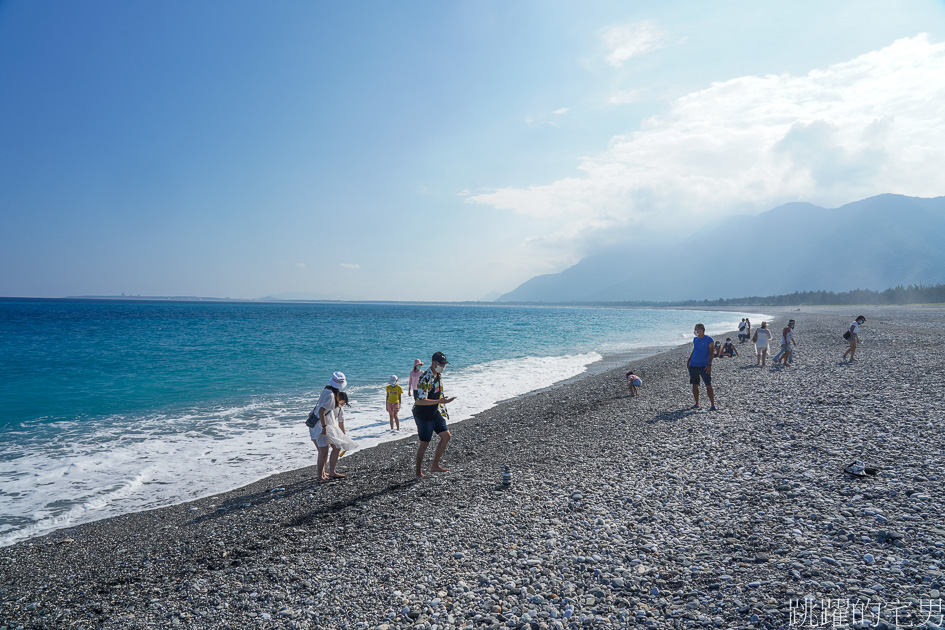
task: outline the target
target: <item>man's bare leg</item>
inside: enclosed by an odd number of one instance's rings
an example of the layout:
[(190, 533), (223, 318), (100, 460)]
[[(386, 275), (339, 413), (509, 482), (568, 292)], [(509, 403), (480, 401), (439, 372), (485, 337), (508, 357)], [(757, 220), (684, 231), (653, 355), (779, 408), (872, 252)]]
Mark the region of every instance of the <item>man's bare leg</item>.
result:
[(425, 477), (424, 476), (421, 470), (423, 459), (428, 446), (429, 446), (430, 442), (419, 441), (419, 443), (417, 455), (416, 460), (416, 466), (415, 471), (417, 479), (421, 479)]
[(699, 386), (697, 385), (692, 385), (692, 391), (695, 404), (697, 408), (699, 404)]
[(432, 472), (447, 472), (450, 470), (440, 465), (440, 460), (451, 438), (451, 435), (449, 431), (445, 431), (439, 434), (439, 441), (434, 454), (433, 461), (430, 470)]

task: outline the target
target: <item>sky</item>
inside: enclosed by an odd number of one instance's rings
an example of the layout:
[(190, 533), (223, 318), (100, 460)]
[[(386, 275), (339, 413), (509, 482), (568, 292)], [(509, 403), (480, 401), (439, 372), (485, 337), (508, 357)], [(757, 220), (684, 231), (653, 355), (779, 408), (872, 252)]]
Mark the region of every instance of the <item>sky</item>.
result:
[(830, 208), (885, 192), (934, 198), (945, 191), (945, 1), (654, 2), (525, 0), (413, 1), (162, 2), (0, 0), (0, 296), (155, 295), (251, 299), (270, 296), (381, 300), (461, 301), (494, 297), (539, 274), (558, 272), (602, 248), (678, 240), (730, 215), (756, 214), (790, 201), (806, 201)]

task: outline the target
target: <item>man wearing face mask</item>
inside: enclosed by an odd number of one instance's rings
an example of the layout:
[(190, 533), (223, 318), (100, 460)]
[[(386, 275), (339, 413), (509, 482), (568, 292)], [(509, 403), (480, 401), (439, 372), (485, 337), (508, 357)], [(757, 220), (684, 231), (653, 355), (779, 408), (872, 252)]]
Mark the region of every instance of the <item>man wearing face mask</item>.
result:
[(714, 340), (705, 334), (705, 326), (701, 323), (697, 323), (694, 328), (693, 349), (687, 362), (687, 366), (690, 378), (690, 382), (695, 403), (691, 408), (699, 410), (699, 386), (700, 378), (705, 385), (711, 406), (709, 411), (716, 411), (713, 388), (711, 384), (711, 372), (714, 355), (713, 351), (714, 345)]
[(417, 480), (424, 478), (421, 468), (424, 457), (434, 432), (439, 436), (439, 442), (435, 450), (430, 472), (448, 472), (449, 469), (442, 466), (440, 460), (451, 437), (446, 422), (448, 416), (445, 405), (453, 401), (455, 397), (444, 397), (441, 375), (448, 362), (442, 351), (433, 354), (430, 368), (421, 376), (418, 385), (418, 394), (412, 411), (418, 430), (419, 443), (415, 471)]

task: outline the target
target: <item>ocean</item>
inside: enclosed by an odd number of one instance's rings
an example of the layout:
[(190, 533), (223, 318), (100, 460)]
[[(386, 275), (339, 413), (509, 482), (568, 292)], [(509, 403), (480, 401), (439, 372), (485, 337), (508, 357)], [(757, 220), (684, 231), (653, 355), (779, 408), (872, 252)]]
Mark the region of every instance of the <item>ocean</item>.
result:
[(316, 454), (303, 421), (334, 370), (346, 373), (351, 404), (345, 415), (348, 432), (363, 448), (416, 433), (405, 394), (400, 433), (390, 432), (383, 393), (390, 374), (398, 375), (404, 388), (415, 357), (429, 365), (432, 352), (443, 351), (451, 362), (444, 375), (445, 393), (458, 398), (449, 408), (453, 424), (515, 396), (546, 387), (602, 366), (621, 364), (689, 341), (694, 323), (702, 321), (711, 333), (734, 329), (741, 318), (763, 319), (754, 313), (484, 305), (198, 302), (141, 302), (0, 300), (0, 545), (101, 518), (178, 503), (238, 487), (275, 473), (312, 465)]

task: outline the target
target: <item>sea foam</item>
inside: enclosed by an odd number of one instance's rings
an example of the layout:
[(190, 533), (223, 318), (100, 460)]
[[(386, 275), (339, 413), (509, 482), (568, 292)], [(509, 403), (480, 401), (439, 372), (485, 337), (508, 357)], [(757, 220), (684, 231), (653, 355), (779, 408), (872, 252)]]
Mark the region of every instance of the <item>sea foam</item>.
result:
[[(320, 393), (320, 389), (249, 397), (245, 404), (187, 406), (175, 411), (116, 414), (53, 421), (47, 417), (24, 421), (4, 429), (0, 465), (0, 546), (65, 527), (126, 513), (171, 505), (229, 490), (276, 473), (315, 464), (316, 452), (303, 421)], [(445, 393), (457, 399), (449, 405), (450, 423), (455, 424), (499, 403), (580, 375), (607, 354), (615, 366), (614, 354), (623, 357), (651, 354), (687, 341), (692, 337), (679, 324), (690, 316), (654, 311), (654, 320), (666, 322), (653, 328), (604, 329), (595, 343), (599, 351), (580, 351), (560, 356), (519, 356), (449, 367), (444, 375)], [(405, 374), (400, 380), (404, 390), (400, 432), (391, 432), (385, 407), (384, 380), (356, 384), (348, 389), (352, 404), (346, 412), (346, 430), (364, 449), (388, 441), (416, 435)], [(701, 313), (711, 333), (733, 329), (739, 319), (735, 313)], [(569, 312), (581, 326), (599, 324), (584, 311)], [(519, 323), (521, 334), (548, 335), (533, 323)], [(618, 311), (605, 311), (602, 316), (617, 319)], [(764, 316), (749, 315), (758, 322)]]
[[(315, 464), (316, 451), (303, 420), (320, 392), (314, 391), (309, 396), (269, 401), (256, 401), (246, 406), (189, 412), (175, 416), (160, 414), (132, 418), (119, 416), (101, 419), (94, 428), (65, 422), (56, 423), (55, 437), (49, 449), (37, 449), (31, 439), (14, 445), (12, 457), (0, 462), (1, 495), (4, 517), (0, 517), (0, 546), (61, 528), (120, 514), (175, 504), (232, 489), (279, 472)], [(503, 401), (583, 373), (601, 354), (591, 353), (554, 357), (529, 357), (512, 361), (499, 360), (455, 370), (448, 369), (443, 378), (446, 395), (457, 397), (449, 407), (451, 424), (460, 422)], [(409, 394), (405, 391), (400, 417), (401, 431), (391, 431), (385, 405), (384, 382), (373, 386), (357, 386), (348, 391), (353, 404), (346, 411), (346, 431), (364, 450), (383, 442), (416, 435)]]

